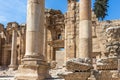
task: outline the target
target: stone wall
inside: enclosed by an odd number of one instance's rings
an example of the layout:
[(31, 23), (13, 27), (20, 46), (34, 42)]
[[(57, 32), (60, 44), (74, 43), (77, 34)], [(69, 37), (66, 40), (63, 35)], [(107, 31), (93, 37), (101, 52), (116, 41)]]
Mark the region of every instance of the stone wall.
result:
[[(47, 28), (47, 42), (48, 40), (47, 45), (48, 49), (47, 50), (48, 62), (50, 58), (50, 60), (56, 59), (55, 58), (55, 51), (56, 49), (54, 48), (64, 48), (64, 36), (65, 38), (64, 33), (64, 16), (60, 10), (46, 9), (45, 14), (46, 19), (45, 21), (45, 25)], [(11, 60), (11, 56), (12, 40), (12, 24), (16, 22), (9, 22), (6, 27), (5, 29), (3, 24), (0, 24), (0, 66), (4, 66), (8, 67), (10, 64)], [(17, 59), (17, 65), (20, 65), (21, 63), (21, 58), (22, 60), (25, 54), (26, 43), (25, 38), (26, 40), (26, 24), (18, 24), (17, 33), (16, 45), (17, 49), (16, 47)]]
[(64, 61), (65, 55), (64, 51), (56, 51), (56, 63), (57, 61), (56, 67), (58, 68), (62, 68), (65, 62)]
[(64, 48), (64, 44), (65, 34), (65, 29), (64, 16), (60, 10), (46, 9), (45, 14), (46, 19), (47, 33), (47, 58), (48, 62), (55, 61), (56, 61), (56, 56), (55, 55), (57, 54), (56, 51), (58, 48)]

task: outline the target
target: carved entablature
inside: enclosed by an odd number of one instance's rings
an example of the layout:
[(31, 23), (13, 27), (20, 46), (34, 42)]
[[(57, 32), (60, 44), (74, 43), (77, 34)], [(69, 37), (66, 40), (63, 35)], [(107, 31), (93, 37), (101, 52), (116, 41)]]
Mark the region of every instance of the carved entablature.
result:
[(48, 25), (48, 29), (54, 29), (58, 30), (62, 28), (64, 28), (64, 16), (60, 10), (46, 9), (45, 13), (46, 17), (46, 24)]
[(51, 32), (52, 38), (52, 40), (57, 40), (61, 38), (61, 35), (63, 40), (64, 28), (65, 30), (64, 16), (60, 10), (46, 9), (45, 12), (46, 21), (45, 22), (47, 23), (45, 23), (47, 27), (47, 29)]
[(48, 41), (48, 45), (49, 45), (55, 48), (63, 48), (64, 46), (64, 40), (57, 40), (53, 41)]
[(109, 57), (118, 57), (120, 54), (120, 26), (116, 26), (118, 27), (110, 27), (106, 29), (106, 33), (107, 39), (106, 48), (109, 54)]

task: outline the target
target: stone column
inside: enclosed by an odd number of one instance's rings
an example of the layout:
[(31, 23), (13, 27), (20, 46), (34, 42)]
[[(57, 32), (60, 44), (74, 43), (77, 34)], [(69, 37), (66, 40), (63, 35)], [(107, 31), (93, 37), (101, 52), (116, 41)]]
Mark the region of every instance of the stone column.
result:
[(26, 51), (25, 56), (26, 60), (27, 58), (31, 59), (30, 58), (32, 59), (35, 58), (43, 60), (44, 56), (43, 58), (43, 52), (42, 54), (43, 50), (43, 47), (44, 43), (43, 45), (44, 41), (43, 42), (44, 38), (43, 35), (44, 37), (44, 0), (28, 0), (27, 13), (27, 22), (26, 37)]
[(17, 23), (12, 23), (12, 42), (11, 55), (11, 62), (9, 68), (9, 70), (13, 70), (17, 69), (17, 52), (16, 54), (17, 48), (17, 27), (18, 27)]
[(0, 36), (0, 66), (2, 63), (2, 45), (1, 42), (2, 44), (1, 39), (1, 34)]
[(2, 65), (2, 38), (1, 35), (2, 37), (2, 33), (4, 30), (4, 25), (0, 23), (0, 65)]
[(80, 10), (79, 8), (80, 12), (80, 17), (79, 32), (79, 42), (80, 40), (79, 45), (79, 52), (80, 50), (79, 54), (79, 58), (81, 58), (85, 59), (86, 58), (90, 58), (92, 51), (92, 34), (91, 19), (91, 0), (80, 0)]
[(24, 57), (23, 60), (22, 64), (19, 66), (18, 73), (16, 76), (16, 80), (44, 80), (46, 76), (47, 71), (46, 66), (47, 66), (45, 61), (44, 58), (45, 60), (44, 56), (45, 57), (43, 52), (44, 42), (44, 0), (28, 0), (27, 7), (27, 22), (26, 39), (26, 52)]
[[(47, 60), (47, 27), (48, 25), (46, 23), (46, 19), (45, 19), (44, 32), (44, 42), (43, 51), (45, 58), (46, 62)], [(45, 16), (45, 18), (46, 18), (46, 17)]]

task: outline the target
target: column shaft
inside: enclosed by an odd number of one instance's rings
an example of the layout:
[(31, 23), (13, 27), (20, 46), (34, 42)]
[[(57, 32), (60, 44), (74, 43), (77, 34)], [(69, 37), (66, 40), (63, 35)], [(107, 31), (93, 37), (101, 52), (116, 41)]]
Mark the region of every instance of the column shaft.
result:
[(16, 68), (17, 64), (17, 55), (16, 51), (17, 47), (16, 44), (17, 46), (17, 34), (16, 30), (13, 30), (12, 33), (12, 42), (11, 55), (11, 63), (9, 67), (12, 68)]
[(10, 63), (9, 70), (13, 70), (17, 69), (17, 52), (16, 54), (17, 48), (17, 30), (18, 24), (15, 22), (13, 22), (12, 25), (12, 41), (11, 54), (11, 62)]
[(92, 52), (92, 31), (91, 27), (92, 29), (91, 24), (91, 0), (80, 0), (80, 17), (79, 32), (79, 42), (80, 40), (79, 45), (79, 52), (80, 50), (79, 54), (79, 58), (90, 58), (90, 56)]
[(27, 13), (27, 24), (26, 39), (26, 50), (25, 57), (28, 58), (41, 58), (42, 60), (43, 56), (43, 49), (44, 43), (43, 45), (44, 41), (44, 36), (43, 38), (44, 34), (44, 0), (28, 0)]
[(27, 7), (27, 22), (26, 39), (26, 52), (21, 65), (19, 66), (18, 71), (18, 72), (15, 77), (16, 79), (17, 80), (45, 80), (45, 78), (47, 75), (47, 66), (48, 66), (45, 61), (45, 57), (46, 55), (42, 52), (46, 52), (43, 49), (45, 48), (44, 43), (45, 43), (44, 32), (45, 28), (44, 27), (44, 0), (28, 0)]

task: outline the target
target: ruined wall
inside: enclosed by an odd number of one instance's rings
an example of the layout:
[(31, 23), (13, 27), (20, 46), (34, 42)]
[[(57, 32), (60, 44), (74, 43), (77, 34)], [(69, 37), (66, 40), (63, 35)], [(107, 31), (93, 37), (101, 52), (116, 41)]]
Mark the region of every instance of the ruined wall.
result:
[(64, 36), (65, 32), (64, 30), (65, 26), (64, 21), (64, 16), (60, 10), (46, 9), (45, 14), (46, 14), (46, 18), (47, 30), (47, 43), (48, 41), (47, 46), (47, 58), (48, 62), (55, 61), (56, 61), (56, 53), (57, 55), (56, 50), (57, 50), (61, 48), (64, 48), (64, 44), (65, 34)]
[[(47, 53), (49, 53), (45, 56), (47, 56), (47, 60), (50, 61), (55, 60), (56, 56), (55, 55), (56, 50), (60, 48), (64, 48), (64, 27), (65, 29), (64, 24), (64, 16), (60, 10), (46, 9), (45, 14), (46, 19), (45, 22), (45, 26), (47, 29)], [(1, 23), (0, 26), (0, 65), (8, 66), (10, 65), (11, 57), (12, 40), (12, 24), (15, 22), (9, 22), (6, 27), (5, 29)], [(21, 64), (21, 60), (24, 56), (25, 52), (25, 48), (26, 42), (25, 43), (26, 35), (26, 24), (21, 24), (19, 25), (18, 23), (17, 34), (17, 43), (16, 48), (17, 46), (16, 50), (17, 54), (17, 66), (19, 63), (19, 65)]]
[(4, 29), (4, 25), (2, 24), (0, 24), (0, 66), (2, 63), (2, 54), (3, 56), (2, 51), (2, 44), (4, 43), (3, 40), (2, 34)]
[[(12, 40), (12, 24), (16, 22), (9, 22), (6, 27), (6, 28), (3, 27), (0, 33), (1, 41), (0, 40), (1, 46), (0, 44), (1, 48), (0, 47), (1, 51), (1, 57), (0, 55), (1, 59), (0, 57), (1, 61), (0, 59), (1, 63), (0, 65), (5, 66), (11, 65), (10, 64), (11, 58), (11, 54)], [(18, 25), (17, 34), (17, 42), (16, 40), (17, 44), (16, 45), (17, 49), (16, 50), (18, 58), (17, 56), (18, 61), (17, 59), (17, 64), (20, 64), (22, 58), (23, 58), (22, 54), (23, 56), (25, 52), (25, 42), (24, 44), (25, 40), (25, 29), (22, 28), (25, 28), (25, 25)], [(21, 41), (22, 39), (22, 43)]]
[(105, 79), (114, 80), (119, 80), (120, 76), (119, 75), (119, 63), (120, 65), (119, 60), (120, 53), (119, 55), (120, 47), (119, 49), (120, 45), (120, 21), (118, 20), (113, 20), (109, 21), (104, 21), (99, 23), (97, 27), (98, 43), (99, 41), (101, 54), (97, 60), (96, 64), (97, 64), (98, 73), (97, 80), (107, 80)]
[[(64, 15), (60, 10), (46, 9), (45, 13), (46, 21), (45, 25), (47, 28), (47, 61), (50, 62), (54, 61), (58, 62), (57, 67), (62, 67), (66, 60), (73, 58), (77, 58), (78, 57), (79, 49), (79, 22), (80, 24), (79, 15), (79, 3), (75, 0), (68, 0), (68, 10)], [(115, 74), (115, 77), (118, 73), (118, 69), (120, 69), (118, 60), (120, 55), (120, 20), (103, 21), (99, 22), (94, 13), (94, 12), (90, 11), (92, 12), (92, 28), (93, 50), (92, 57), (96, 59), (94, 63), (95, 63), (94, 69), (96, 69), (99, 71), (95, 74), (97, 74), (96, 79), (99, 80), (115, 79), (115, 80), (119, 77), (118, 75), (116, 79), (114, 76)], [(11, 23), (12, 22), (8, 23), (6, 29), (5, 27), (4, 29), (2, 24), (0, 24), (0, 65), (4, 66), (8, 66), (10, 64), (11, 52), (12, 34)], [(17, 34), (17, 51), (16, 49), (17, 55), (17, 64), (21, 64), (21, 60), (24, 56), (25, 52), (25, 41), (26, 29), (25, 24), (21, 24), (23, 25), (18, 25)], [(74, 80), (75, 77), (78, 78), (78, 79), (82, 77), (86, 78), (86, 77), (88, 74), (89, 73), (85, 73), (86, 76), (78, 76), (82, 73), (77, 73), (72, 77), (73, 79)], [(70, 65), (74, 71), (80, 67), (75, 66), (70, 64)], [(60, 51), (61, 48), (65, 48), (65, 51)], [(69, 77), (66, 77), (66, 79), (69, 79)], [(84, 61), (85, 60), (81, 61), (84, 62)], [(77, 76), (77, 77), (75, 76), (76, 74)], [(80, 68), (81, 69), (84, 67)], [(105, 77), (108, 76), (110, 77)]]
[[(64, 53), (66, 53), (66, 57), (67, 59), (72, 58), (77, 58), (79, 53), (79, 22), (80, 24), (79, 15), (79, 7), (80, 9), (79, 2), (76, 0), (68, 0), (68, 9), (66, 13), (65, 14), (65, 48), (66, 52)], [(92, 17), (92, 30), (93, 44), (92, 42), (93, 46), (93, 54), (92, 56), (94, 57), (99, 54), (100, 54), (100, 48), (98, 42), (98, 38), (96, 34), (97, 33), (96, 31), (97, 23), (99, 23), (97, 18), (96, 17), (96, 16), (92, 10), (91, 9)]]
[[(120, 20), (112, 20), (110, 21), (102, 21), (96, 24), (96, 34), (98, 38), (98, 42), (100, 46), (100, 50), (101, 54), (100, 58), (104, 58), (108, 55), (107, 51), (106, 46), (109, 41), (110, 38), (106, 36), (108, 36), (107, 33), (108, 35), (107, 31), (109, 31), (109, 29), (114, 28), (115, 28), (119, 27), (120, 23)], [(113, 36), (114, 35), (118, 36), (117, 35), (118, 34), (120, 33), (118, 32), (114, 33), (108, 33), (111, 35)], [(117, 39), (117, 37), (114, 38)], [(113, 30), (112, 29), (112, 31), (113, 31)], [(118, 37), (118, 38), (119, 38), (120, 37)]]

